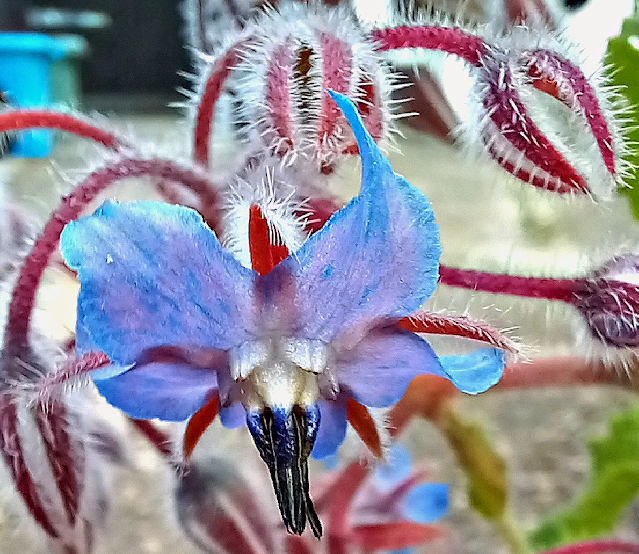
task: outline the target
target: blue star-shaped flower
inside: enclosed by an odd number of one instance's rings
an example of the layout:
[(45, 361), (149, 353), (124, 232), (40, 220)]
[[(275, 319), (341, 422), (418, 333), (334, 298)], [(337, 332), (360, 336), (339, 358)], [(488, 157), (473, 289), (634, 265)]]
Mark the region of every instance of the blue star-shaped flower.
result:
[(353, 127), (362, 161), (362, 191), (296, 251), (263, 276), (241, 265), (220, 243), (195, 210), (151, 201), (120, 205), (108, 201), (93, 214), (68, 224), (61, 237), (61, 248), (68, 265), (77, 271), (80, 282), (76, 344), (78, 354), (98, 350), (107, 354), (113, 366), (93, 373), (98, 390), (110, 403), (135, 418), (186, 421), (215, 397), (219, 398), (224, 422), (233, 425), (240, 404), (261, 455), (269, 466), (285, 523), (291, 532), (302, 533), (308, 519), (316, 534), (322, 533), (308, 494), (306, 459), (311, 450), (317, 458), (333, 454), (345, 436), (348, 398), (368, 407), (386, 407), (398, 402), (413, 377), (425, 373), (449, 378), (460, 390), (477, 394), (498, 381), (505, 361), (501, 350), (487, 348), (468, 356), (438, 357), (423, 338), (396, 325), (397, 321), (416, 312), (435, 290), (441, 246), (433, 213), (427, 198), (393, 170), (363, 126), (353, 104), (340, 94), (332, 94)]

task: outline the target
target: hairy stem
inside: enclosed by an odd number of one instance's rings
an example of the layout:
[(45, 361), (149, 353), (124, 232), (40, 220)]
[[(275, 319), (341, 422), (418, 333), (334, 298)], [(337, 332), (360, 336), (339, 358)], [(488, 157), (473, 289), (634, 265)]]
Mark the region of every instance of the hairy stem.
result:
[(216, 61), (200, 95), (200, 101), (197, 110), (194, 132), (194, 160), (206, 167), (210, 164), (209, 153), (209, 145), (215, 106), (220, 96), (222, 88), (232, 69), (239, 62), (238, 48), (242, 45), (238, 43), (231, 47), (220, 57)]
[(66, 224), (80, 216), (83, 210), (103, 191), (112, 184), (121, 179), (134, 177), (149, 176), (179, 182), (213, 203), (216, 195), (206, 179), (189, 170), (178, 167), (173, 162), (162, 160), (150, 160), (126, 158), (108, 165), (93, 172), (68, 196), (63, 199), (60, 206), (54, 211), (25, 261), (21, 269), (11, 300), (5, 335), (5, 345), (7, 349), (13, 348), (18, 354), (27, 342), (31, 316), (39, 283), (52, 254), (57, 247), (60, 235)]
[(170, 437), (164, 432), (154, 425), (154, 423), (148, 420), (130, 418), (131, 423), (148, 439), (155, 448), (159, 454), (165, 458), (170, 459), (173, 455)]
[(560, 301), (572, 304), (576, 297), (576, 293), (581, 289), (583, 279), (561, 279), (515, 276), (504, 274), (496, 274), (485, 272), (440, 266), (440, 283), (450, 286), (485, 292)]
[(531, 361), (512, 364), (506, 368), (501, 379), (492, 390), (496, 391), (512, 389), (570, 386), (577, 386), (589, 384), (612, 385), (635, 390), (637, 386), (628, 372), (607, 367), (602, 361), (573, 356), (563, 356), (561, 357), (539, 358)]
[(384, 51), (408, 48), (421, 48), (442, 51), (459, 57), (474, 66), (480, 66), (482, 57), (486, 51), (486, 44), (483, 39), (465, 32), (458, 28), (431, 26), (414, 27), (410, 26), (401, 26), (394, 28), (373, 30), (369, 37), (376, 42), (378, 51)]
[(111, 132), (101, 129), (90, 121), (84, 121), (72, 115), (48, 110), (18, 110), (14, 111), (8, 111), (0, 114), (0, 132), (15, 131), (40, 128), (56, 129), (74, 134), (78, 136), (90, 139), (111, 149), (118, 150), (125, 146), (125, 142)]
[(34, 384), (33, 389), (41, 403), (48, 404), (50, 399), (61, 385), (70, 384), (85, 376), (90, 372), (107, 366), (111, 363), (106, 354), (99, 352), (91, 352), (78, 357), (72, 357), (56, 371), (47, 374), (40, 380)]
[(495, 328), (481, 321), (476, 321), (464, 316), (451, 316), (420, 311), (412, 316), (399, 320), (398, 325), (404, 329), (417, 333), (453, 335), (479, 341), (501, 349), (510, 354), (517, 354), (518, 350), (513, 340)]

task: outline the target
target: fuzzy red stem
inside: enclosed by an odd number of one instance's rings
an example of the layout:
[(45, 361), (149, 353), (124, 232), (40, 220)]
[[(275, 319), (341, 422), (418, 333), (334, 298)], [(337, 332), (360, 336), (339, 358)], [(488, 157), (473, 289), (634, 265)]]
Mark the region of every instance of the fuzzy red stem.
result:
[(210, 164), (209, 153), (209, 145), (213, 118), (215, 106), (220, 96), (224, 82), (228, 77), (232, 69), (239, 62), (238, 49), (242, 43), (237, 43), (231, 47), (224, 55), (218, 58), (206, 83), (200, 98), (195, 124), (194, 135), (194, 160), (206, 167)]
[(486, 42), (480, 38), (465, 32), (458, 28), (452, 28), (433, 26), (412, 27), (407, 25), (394, 28), (373, 30), (369, 37), (376, 42), (378, 51), (384, 51), (408, 48), (421, 48), (442, 51), (455, 55), (475, 66), (480, 66), (482, 57), (486, 51)]
[(541, 553), (539, 554), (639, 554), (639, 544), (635, 543), (631, 543), (614, 540), (606, 540), (604, 541), (598, 541), (584, 542), (566, 546)]
[(191, 171), (180, 168), (170, 161), (155, 160), (124, 159), (99, 169), (91, 174), (68, 196), (63, 199), (61, 205), (54, 211), (22, 267), (11, 301), (5, 338), (5, 345), (18, 351), (26, 344), (32, 310), (34, 305), (37, 288), (51, 256), (58, 244), (60, 235), (66, 224), (78, 217), (90, 202), (109, 186), (120, 179), (134, 177), (149, 176), (179, 182), (202, 196), (213, 198), (216, 196), (206, 179), (195, 174)]
[(0, 113), (0, 132), (24, 130), (38, 128), (58, 129), (89, 139), (101, 144), (110, 149), (117, 150), (125, 146), (124, 142), (112, 133), (101, 129), (90, 122), (81, 120), (72, 115), (48, 110), (19, 110)]
[(490, 326), (483, 322), (473, 320), (464, 316), (449, 316), (425, 312), (418, 312), (412, 316), (399, 320), (397, 324), (404, 329), (417, 333), (453, 335), (484, 342), (513, 354), (517, 354), (517, 347), (510, 338), (495, 328)]
[(354, 496), (368, 474), (368, 469), (365, 463), (358, 462), (354, 462), (347, 467), (342, 473), (332, 488), (328, 517), (329, 522), (328, 533), (328, 544), (331, 554), (346, 554), (346, 542), (348, 539), (348, 529), (349, 521), (347, 516), (351, 507)]
[(561, 301), (572, 304), (576, 298), (576, 294), (581, 288), (582, 279), (562, 279), (527, 277), (498, 274), (440, 266), (440, 283), (450, 286), (486, 292), (521, 296), (525, 297)]
[(99, 352), (92, 352), (83, 355), (78, 358), (72, 358), (56, 371), (45, 375), (40, 381), (36, 382), (34, 388), (40, 401), (43, 402), (48, 402), (57, 386), (61, 385), (83, 376), (92, 371), (109, 365), (110, 361), (106, 354)]
[(172, 458), (172, 453), (170, 437), (165, 433), (156, 427), (151, 421), (131, 418), (130, 420), (133, 424), (152, 444), (155, 448), (164, 458)]
[(313, 551), (305, 541), (305, 540), (302, 536), (290, 535), (287, 534), (285, 538), (287, 547), (288, 554), (313, 554)]
[(635, 389), (636, 385), (629, 374), (624, 371), (617, 371), (613, 368), (607, 368), (602, 361), (590, 360), (574, 356), (561, 356), (563, 357), (540, 358), (531, 361), (512, 364), (505, 369), (502, 377), (492, 390), (497, 391), (512, 389), (570, 386), (591, 384), (612, 385)]

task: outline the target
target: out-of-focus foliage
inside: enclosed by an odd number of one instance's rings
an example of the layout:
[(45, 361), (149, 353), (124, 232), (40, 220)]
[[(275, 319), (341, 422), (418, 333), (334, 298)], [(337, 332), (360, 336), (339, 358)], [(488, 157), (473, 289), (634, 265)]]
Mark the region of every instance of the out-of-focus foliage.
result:
[(592, 472), (589, 483), (581, 497), (570, 507), (549, 517), (530, 536), (530, 541), (535, 550), (546, 550), (558, 545), (581, 541), (609, 534), (613, 531), (619, 519), (630, 502), (634, 500), (639, 492), (639, 406), (612, 417), (609, 435), (593, 440), (590, 445)]
[[(635, 145), (639, 144), (639, 16), (636, 14), (623, 22), (622, 30), (620, 35), (612, 38), (609, 42), (606, 63), (612, 67), (611, 78), (613, 84), (622, 87), (621, 91), (626, 97), (631, 106), (630, 116), (632, 121), (628, 127), (627, 137), (633, 146), (629, 149), (627, 161), (635, 167), (639, 167), (639, 148)], [(634, 176), (626, 181), (630, 188), (622, 190), (630, 199), (635, 217), (639, 220), (639, 173), (635, 172)]]

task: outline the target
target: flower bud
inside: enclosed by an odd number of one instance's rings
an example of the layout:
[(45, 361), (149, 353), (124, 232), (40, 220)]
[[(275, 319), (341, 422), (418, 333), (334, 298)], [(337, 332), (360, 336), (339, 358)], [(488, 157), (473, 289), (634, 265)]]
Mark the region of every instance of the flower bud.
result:
[(467, 131), (479, 139), (491, 157), (517, 178), (534, 186), (560, 193), (588, 194), (598, 199), (608, 199), (626, 172), (621, 157), (625, 149), (615, 111), (616, 101), (609, 90), (601, 84), (604, 80), (601, 71), (596, 71), (588, 78), (584, 75), (583, 64), (571, 47), (550, 36), (515, 27), (506, 35), (489, 43), (477, 69), (474, 95), (480, 102), (476, 119), (467, 125)]
[(610, 346), (625, 348), (635, 348), (639, 346), (639, 257), (632, 254), (623, 254), (614, 258), (592, 273), (590, 279), (585, 279), (576, 295), (574, 305), (583, 315), (593, 337)]

